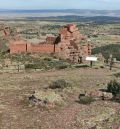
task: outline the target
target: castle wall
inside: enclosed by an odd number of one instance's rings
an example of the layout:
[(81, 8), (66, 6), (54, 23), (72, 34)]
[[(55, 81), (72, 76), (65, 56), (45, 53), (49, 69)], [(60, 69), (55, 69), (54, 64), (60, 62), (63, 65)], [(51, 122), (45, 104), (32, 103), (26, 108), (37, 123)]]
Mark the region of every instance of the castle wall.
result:
[(56, 37), (52, 36), (48, 36), (46, 39), (46, 43), (49, 44), (54, 44), (56, 40)]
[(12, 41), (9, 46), (10, 50), (11, 55), (12, 54), (23, 53), (28, 53), (26, 52), (31, 53), (48, 53), (59, 52), (59, 50), (58, 45), (50, 44), (33, 44), (22, 41), (19, 41), (15, 42), (17, 41)]
[(11, 41), (9, 45), (10, 51), (11, 54), (20, 53), (26, 53), (27, 49), (27, 42), (23, 40), (19, 40), (21, 41)]
[(25, 53), (26, 51), (26, 44), (11, 44), (10, 47), (10, 52), (11, 54), (18, 53)]
[(58, 52), (59, 51), (58, 46), (59, 45), (55, 45), (55, 46), (52, 44), (38, 44), (36, 45), (32, 44), (28, 44), (27, 47), (27, 52), (32, 53), (49, 53)]

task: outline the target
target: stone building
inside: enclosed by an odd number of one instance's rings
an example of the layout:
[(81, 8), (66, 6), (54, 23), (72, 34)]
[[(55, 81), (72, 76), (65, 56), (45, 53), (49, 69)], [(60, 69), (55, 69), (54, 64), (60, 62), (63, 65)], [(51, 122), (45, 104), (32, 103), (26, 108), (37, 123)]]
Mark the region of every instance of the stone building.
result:
[[(11, 54), (20, 53), (53, 53), (57, 53), (59, 57), (59, 58), (64, 59), (70, 60), (72, 62), (77, 62), (82, 63), (84, 60), (86, 56), (91, 55), (91, 45), (87, 43), (86, 37), (82, 35), (75, 24), (70, 24), (65, 26), (61, 28), (60, 28), (59, 32), (59, 36), (47, 36), (45, 40), (41, 42), (36, 44), (30, 43), (26, 41), (22, 40), (18, 40), (10, 41), (9, 48), (10, 48), (10, 52)], [(84, 45), (83, 43), (84, 40)]]
[[(67, 59), (73, 62), (77, 62), (82, 63), (86, 56), (91, 55), (91, 45), (89, 44), (87, 44), (86, 37), (82, 35), (75, 24), (69, 24), (71, 25), (64, 26), (64, 27), (60, 29), (60, 34), (61, 40), (59, 44), (60, 51), (59, 52), (59, 56), (64, 59)], [(82, 44), (83, 39), (85, 42), (85, 44)]]

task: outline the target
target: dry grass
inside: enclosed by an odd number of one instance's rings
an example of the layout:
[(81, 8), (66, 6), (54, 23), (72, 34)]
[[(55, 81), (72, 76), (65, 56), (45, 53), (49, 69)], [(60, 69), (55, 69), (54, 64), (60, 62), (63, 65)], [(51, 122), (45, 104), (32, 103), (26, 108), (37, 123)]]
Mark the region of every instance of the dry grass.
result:
[[(14, 74), (6, 73), (0, 75), (0, 110), (2, 115), (2, 119), (0, 119), (0, 125), (2, 129), (31, 129), (40, 129), (38, 128), (47, 129), (54, 129), (58, 128), (63, 129), (73, 129), (76, 114), (79, 113), (80, 110), (84, 109), (85, 106), (78, 103), (75, 101), (79, 99), (78, 98), (79, 93), (83, 93), (85, 91), (91, 91), (95, 89), (98, 89), (105, 88), (105, 84), (111, 80), (112, 76), (108, 76), (112, 74), (108, 69), (92, 69), (86, 68), (84, 69), (80, 68), (82, 69), (65, 70), (46, 72), (35, 72)], [(61, 96), (63, 97), (66, 104), (52, 110), (47, 111), (39, 107), (29, 107), (28, 105), (24, 105), (24, 103), (21, 103), (21, 98), (22, 98), (29, 95), (33, 93), (33, 91), (38, 91), (37, 95), (41, 97), (41, 96), (46, 97), (53, 101), (54, 100), (56, 101), (61, 100)], [(58, 91), (50, 90), (46, 92), (42, 92), (44, 88), (49, 86), (53, 81), (57, 80), (58, 79), (64, 79), (72, 84), (72, 88), (65, 89), (61, 91)], [(114, 108), (114, 103), (111, 102), (111, 108), (115, 109)]]

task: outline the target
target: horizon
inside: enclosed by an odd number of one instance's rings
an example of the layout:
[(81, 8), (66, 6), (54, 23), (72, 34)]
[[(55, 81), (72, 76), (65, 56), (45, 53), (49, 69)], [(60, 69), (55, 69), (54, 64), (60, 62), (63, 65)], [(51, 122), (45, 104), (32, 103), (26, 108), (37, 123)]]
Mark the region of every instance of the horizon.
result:
[(30, 11), (29, 10), (37, 11), (38, 10), (38, 11), (41, 10), (59, 10), (57, 11), (61, 10), (59, 11), (64, 10), (88, 10), (93, 11), (91, 10), (98, 11), (120, 11), (120, 9), (105, 9), (107, 10), (103, 9), (88, 9), (90, 8), (86, 9), (88, 8), (84, 9), (77, 9), (73, 8), (63, 9), (57, 9), (55, 8), (51, 9), (47, 8), (49, 9), (15, 9), (14, 7), (14, 9), (0, 8), (0, 12), (2, 9), (3, 11), (10, 10), (14, 10), (12, 11), (17, 10), (19, 11), (20, 10)]

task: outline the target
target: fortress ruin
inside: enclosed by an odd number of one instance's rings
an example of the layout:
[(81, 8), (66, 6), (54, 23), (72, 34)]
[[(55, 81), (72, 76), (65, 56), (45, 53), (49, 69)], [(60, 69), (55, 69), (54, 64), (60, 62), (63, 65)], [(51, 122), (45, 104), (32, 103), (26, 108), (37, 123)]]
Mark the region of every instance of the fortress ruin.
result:
[[(12, 54), (23, 53), (55, 53), (57, 54), (59, 58), (64, 59), (70, 60), (72, 62), (77, 62), (82, 63), (86, 56), (91, 55), (91, 45), (86, 41), (86, 37), (81, 34), (78, 28), (75, 24), (69, 24), (67, 25), (62, 27), (59, 31), (59, 36), (55, 36), (51, 35), (52, 36), (47, 36), (45, 40), (44, 41), (40, 41), (38, 44), (34, 44), (27, 41), (21, 39), (17, 40), (11, 40), (9, 44), (10, 53)], [(84, 40), (84, 44), (82, 43)]]

